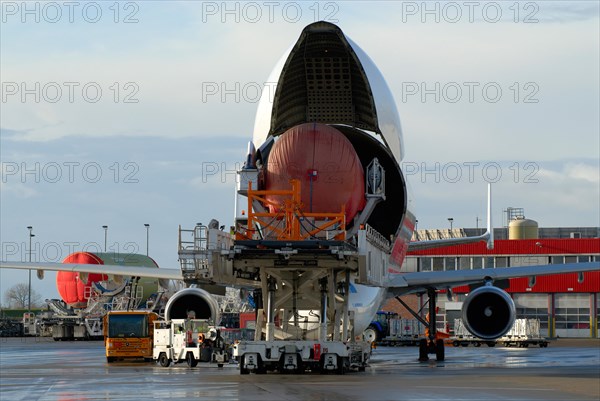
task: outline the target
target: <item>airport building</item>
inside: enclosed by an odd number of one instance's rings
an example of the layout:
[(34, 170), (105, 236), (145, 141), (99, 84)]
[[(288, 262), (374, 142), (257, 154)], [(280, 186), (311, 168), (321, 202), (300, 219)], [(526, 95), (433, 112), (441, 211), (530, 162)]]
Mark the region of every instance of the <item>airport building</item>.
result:
[[(488, 250), (484, 242), (410, 252), (403, 267), (407, 272), (481, 269), (566, 263), (576, 263), (600, 261), (600, 229), (596, 227), (574, 228), (537, 228), (537, 223), (526, 219), (520, 219), (514, 225), (512, 221), (508, 228), (495, 229), (495, 237), (512, 239), (496, 239), (494, 249)], [(532, 278), (518, 278), (494, 284), (504, 288), (512, 297), (516, 305), (517, 318), (538, 318), (540, 322), (543, 336), (558, 337), (598, 338), (600, 317), (600, 272), (590, 272), (582, 274), (574, 273)], [(453, 288), (450, 301), (444, 294), (439, 294), (437, 302), (439, 310), (437, 318), (438, 328), (442, 330), (453, 330), (455, 318), (459, 318), (462, 303), (470, 291), (469, 285)], [(414, 234), (419, 240), (482, 234), (482, 229), (456, 229), (452, 230), (419, 230)], [(410, 314), (393, 298), (381, 309), (400, 313), (401, 317), (411, 318)], [(427, 303), (427, 296), (407, 296), (403, 299), (418, 311)]]

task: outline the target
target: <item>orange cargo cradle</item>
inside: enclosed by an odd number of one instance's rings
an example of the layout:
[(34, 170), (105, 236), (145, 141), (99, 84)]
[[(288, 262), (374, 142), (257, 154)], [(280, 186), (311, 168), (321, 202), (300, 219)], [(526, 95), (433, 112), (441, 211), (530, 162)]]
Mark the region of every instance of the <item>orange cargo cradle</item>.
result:
[[(254, 239), (254, 235), (258, 232), (258, 226), (262, 226), (263, 232), (268, 231), (270, 236), (282, 241), (300, 241), (314, 238), (319, 233), (339, 226), (339, 234), (335, 235), (334, 240), (345, 240), (345, 228), (346, 224), (345, 215), (345, 205), (341, 204), (340, 213), (315, 213), (303, 212), (303, 205), (301, 201), (300, 180), (293, 179), (290, 180), (291, 190), (252, 190), (252, 182), (249, 182), (247, 194), (248, 200), (248, 219), (246, 232), (236, 232), (236, 239), (240, 240), (247, 239)], [(256, 200), (267, 209), (275, 210), (275, 212), (255, 212), (252, 206)], [(302, 219), (314, 219), (314, 223), (310, 223), (311, 227), (308, 229), (303, 226)], [(282, 201), (276, 202), (266, 197), (278, 196)]]

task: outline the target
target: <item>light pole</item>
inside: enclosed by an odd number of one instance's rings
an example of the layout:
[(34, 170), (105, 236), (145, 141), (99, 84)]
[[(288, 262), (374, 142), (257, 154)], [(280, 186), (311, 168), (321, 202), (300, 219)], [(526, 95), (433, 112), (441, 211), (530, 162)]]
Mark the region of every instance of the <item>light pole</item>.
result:
[(148, 224), (144, 224), (144, 226), (146, 227), (147, 245), (146, 253), (148, 257), (149, 255), (149, 229), (150, 225)]
[[(33, 227), (31, 226), (26, 226), (29, 231), (29, 263), (31, 263), (32, 259), (32, 239), (35, 235), (32, 232)], [(28, 310), (30, 313), (31, 309), (31, 269), (29, 269), (28, 272)]]
[(452, 230), (453, 226), (453, 218), (451, 217), (447, 219), (449, 221), (450, 225), (450, 230)]
[(106, 254), (107, 250), (107, 233), (108, 227), (107, 225), (103, 225), (102, 227), (104, 230), (104, 251)]

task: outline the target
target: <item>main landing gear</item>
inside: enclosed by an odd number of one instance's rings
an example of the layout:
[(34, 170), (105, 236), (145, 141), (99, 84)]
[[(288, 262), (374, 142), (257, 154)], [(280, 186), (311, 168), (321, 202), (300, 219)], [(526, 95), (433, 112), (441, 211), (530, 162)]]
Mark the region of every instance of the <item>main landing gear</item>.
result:
[(436, 361), (444, 361), (445, 355), (444, 343), (442, 339), (433, 340), (429, 339), (422, 339), (419, 344), (419, 361), (429, 361), (429, 354), (436, 354)]
[(395, 298), (418, 320), (427, 327), (426, 332), (427, 338), (419, 341), (419, 361), (429, 361), (429, 354), (434, 354), (437, 361), (444, 361), (445, 357), (444, 339), (437, 339), (436, 316), (436, 290), (430, 287), (427, 291), (428, 296), (429, 314), (429, 319), (425, 320), (408, 306), (407, 304), (398, 297)]

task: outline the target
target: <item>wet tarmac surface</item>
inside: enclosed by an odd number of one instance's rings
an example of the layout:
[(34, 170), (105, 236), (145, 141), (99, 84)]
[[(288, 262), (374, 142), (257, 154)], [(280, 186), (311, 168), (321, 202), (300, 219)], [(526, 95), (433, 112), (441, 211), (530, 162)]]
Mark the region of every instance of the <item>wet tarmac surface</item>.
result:
[(600, 400), (600, 341), (581, 341), (569, 346), (561, 346), (560, 341), (551, 343), (548, 348), (472, 348), (446, 348), (446, 362), (417, 362), (418, 349), (414, 347), (380, 347), (374, 351), (370, 367), (363, 373), (349, 373), (343, 376), (311, 374), (301, 375), (239, 375), (236, 365), (232, 364), (220, 369), (213, 365), (201, 364), (192, 370), (184, 364), (163, 368), (152, 363), (128, 362), (106, 363), (102, 342), (55, 342), (50, 339), (37, 339), (0, 338), (0, 401), (54, 400), (59, 401), (92, 400), (162, 400), (166, 399), (233, 400), (492, 400)]

